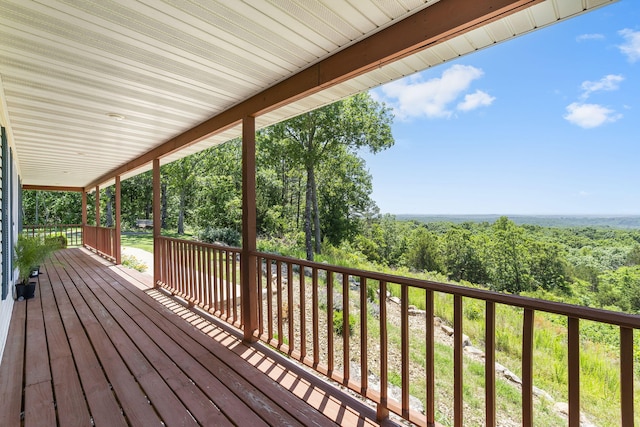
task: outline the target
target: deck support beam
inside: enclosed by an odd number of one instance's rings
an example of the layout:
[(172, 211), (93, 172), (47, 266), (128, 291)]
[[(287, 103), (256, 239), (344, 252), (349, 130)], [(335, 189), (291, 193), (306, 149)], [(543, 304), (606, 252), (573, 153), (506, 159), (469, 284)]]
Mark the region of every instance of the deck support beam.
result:
[(258, 300), (256, 254), (256, 240), (257, 236), (256, 227), (256, 159), (255, 116), (245, 116), (242, 121), (242, 218), (242, 246), (241, 269), (242, 305), (242, 319), (245, 341), (252, 342), (258, 340), (254, 334), (258, 327), (258, 313), (257, 308)]
[(153, 160), (153, 226), (154, 246), (153, 244), (154, 252), (154, 271), (153, 275), (154, 279), (154, 287), (157, 287), (160, 279), (160, 253), (158, 239), (161, 235), (161, 183), (160, 164), (160, 160), (157, 158)]
[(83, 247), (85, 244), (85, 235), (87, 223), (87, 193), (84, 189), (82, 192), (82, 241), (81, 243)]
[(118, 265), (122, 263), (121, 248), (121, 178), (118, 174), (115, 179), (115, 239), (114, 246), (115, 244), (114, 253), (115, 261)]

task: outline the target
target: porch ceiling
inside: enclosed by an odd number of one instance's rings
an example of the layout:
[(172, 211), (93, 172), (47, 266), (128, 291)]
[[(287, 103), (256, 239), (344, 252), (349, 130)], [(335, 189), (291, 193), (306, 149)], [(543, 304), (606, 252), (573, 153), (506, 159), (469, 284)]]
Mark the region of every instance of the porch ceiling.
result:
[[(9, 129), (9, 139), (17, 153), (23, 184), (78, 187), (108, 182), (114, 171), (125, 178), (150, 167), (144, 156), (156, 149), (165, 163), (241, 135), (237, 121), (185, 140), (184, 135), (195, 126), (230, 110), (340, 52), (363, 45), (357, 43), (420, 14), (426, 23), (431, 10), (440, 10), (438, 17), (459, 15), (461, 0), (238, 0), (234, 1), (144, 0), (44, 0), (40, 1), (0, 0), (0, 122)], [(464, 29), (442, 33), (410, 51), (391, 55), (366, 69), (346, 69), (345, 73), (300, 97), (282, 98), (278, 108), (263, 108), (256, 119), (258, 129), (309, 110), (598, 7), (616, 0), (489, 0), (491, 8), (509, 10), (498, 19), (471, 21)], [(169, 141), (176, 141), (177, 150), (157, 148)]]

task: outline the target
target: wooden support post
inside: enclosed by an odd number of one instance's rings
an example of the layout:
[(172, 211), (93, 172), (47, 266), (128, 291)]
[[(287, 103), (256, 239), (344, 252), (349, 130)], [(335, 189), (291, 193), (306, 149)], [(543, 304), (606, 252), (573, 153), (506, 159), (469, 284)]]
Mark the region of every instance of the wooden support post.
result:
[(115, 254), (114, 253), (115, 260), (118, 265), (122, 263), (121, 250), (121, 183), (120, 176), (116, 176), (115, 179), (115, 236), (114, 248)]
[(258, 301), (256, 251), (256, 169), (255, 142), (255, 117), (248, 116), (243, 118), (242, 141), (242, 172), (243, 176), (242, 187), (242, 250), (241, 263), (242, 303), (242, 316), (244, 332), (244, 340), (250, 342), (258, 340), (254, 335), (258, 328), (257, 321), (258, 317), (257, 308)]
[(158, 239), (160, 238), (161, 234), (161, 185), (160, 160), (157, 158), (153, 160), (153, 212), (154, 260), (154, 287), (158, 287), (160, 276), (160, 252)]
[(82, 192), (82, 241), (81, 243), (83, 247), (85, 244), (85, 235), (87, 223), (87, 193), (84, 189)]
[(100, 219), (100, 187), (96, 185), (95, 190), (95, 206), (94, 204), (95, 210), (95, 226), (96, 224), (95, 230), (94, 249), (98, 251), (102, 248), (102, 243), (100, 240), (100, 235), (99, 230), (101, 217)]
[(95, 217), (96, 227), (100, 227), (100, 219), (101, 221), (100, 214), (100, 187), (96, 185), (95, 190)]

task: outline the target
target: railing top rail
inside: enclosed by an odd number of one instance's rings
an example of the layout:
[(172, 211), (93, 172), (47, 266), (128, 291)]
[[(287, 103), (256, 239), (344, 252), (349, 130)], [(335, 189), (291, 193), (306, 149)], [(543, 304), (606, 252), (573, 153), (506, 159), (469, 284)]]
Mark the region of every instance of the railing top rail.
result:
[(164, 240), (178, 242), (184, 242), (198, 246), (234, 252), (241, 252), (242, 250), (241, 248), (232, 246), (226, 246), (222, 245), (203, 242), (195, 240), (191, 240), (175, 238), (166, 236), (160, 236), (159, 238)]
[(417, 288), (477, 299), (502, 304), (567, 316), (579, 319), (589, 320), (636, 329), (640, 329), (640, 316), (564, 303), (556, 302), (480, 289), (419, 279), (405, 277), (314, 262), (267, 253), (255, 252), (255, 255), (264, 258), (298, 265), (358, 277), (362, 276), (371, 279), (396, 284), (411, 286)]
[(22, 226), (24, 227), (22, 228), (34, 228), (53, 227), (82, 227), (82, 224), (26, 224)]

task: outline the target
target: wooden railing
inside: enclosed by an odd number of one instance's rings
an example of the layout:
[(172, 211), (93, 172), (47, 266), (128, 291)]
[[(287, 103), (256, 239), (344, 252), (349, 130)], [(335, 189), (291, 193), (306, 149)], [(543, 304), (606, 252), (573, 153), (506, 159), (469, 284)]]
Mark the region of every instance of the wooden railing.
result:
[(86, 225), (84, 228), (83, 234), (84, 238), (84, 246), (95, 251), (101, 255), (115, 262), (117, 258), (116, 255), (118, 251), (120, 251), (116, 234), (114, 228), (99, 227)]
[(160, 252), (159, 282), (173, 293), (186, 300), (189, 304), (197, 306), (238, 327), (242, 326), (241, 318), (240, 262), (240, 250), (236, 248), (164, 237), (155, 238), (156, 249)]
[(66, 243), (68, 247), (81, 246), (82, 244), (83, 235), (82, 224), (54, 224), (52, 225), (24, 225), (22, 233), (28, 236), (43, 236), (44, 238), (48, 238), (62, 236), (66, 239)]
[[(259, 326), (255, 334), (262, 341), (376, 403), (379, 419), (385, 418), (391, 411), (418, 425), (428, 426), (435, 425), (436, 402), (434, 302), (445, 294), (452, 305), (453, 350), (452, 419), (454, 426), (465, 426), (463, 390), (465, 371), (463, 332), (463, 310), (468, 305), (481, 303), (484, 310), (484, 424), (493, 426), (497, 424), (496, 371), (496, 334), (503, 325), (496, 325), (496, 310), (511, 307), (514, 315), (521, 316), (521, 425), (532, 426), (534, 421), (534, 340), (536, 312), (559, 315), (566, 320), (568, 426), (580, 426), (580, 321), (590, 321), (612, 325), (619, 329), (620, 426), (634, 426), (634, 329), (640, 329), (640, 316), (631, 315), (453, 285), (322, 264), (264, 253), (256, 253), (258, 294), (257, 318)], [(239, 325), (241, 301), (239, 273), (240, 250), (161, 237), (160, 247), (162, 263), (161, 284), (193, 304), (204, 308), (231, 323)], [(410, 405), (410, 392), (419, 383), (426, 407), (419, 411)], [(409, 306), (409, 293), (420, 293), (426, 309), (417, 316), (415, 308)], [(420, 353), (421, 375), (409, 368)], [(400, 297), (388, 298), (390, 289), (396, 290)], [(392, 393), (390, 382), (398, 385), (399, 393)], [(225, 296), (234, 293), (231, 301)]]

